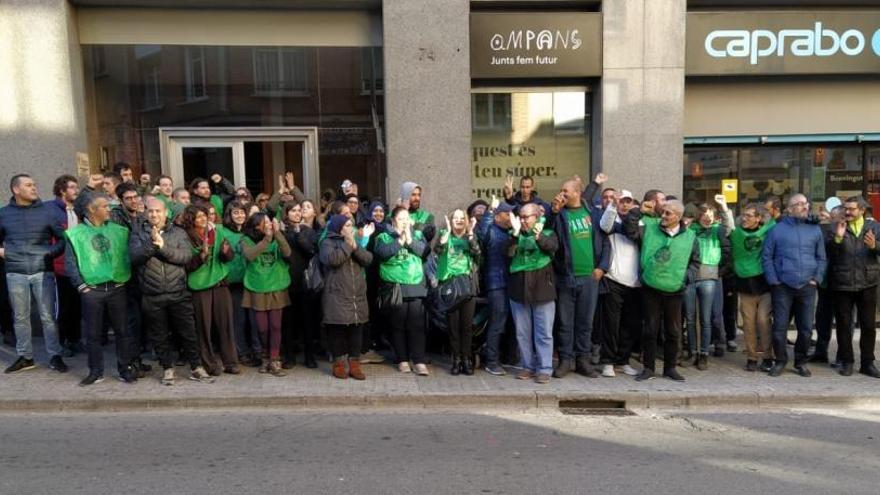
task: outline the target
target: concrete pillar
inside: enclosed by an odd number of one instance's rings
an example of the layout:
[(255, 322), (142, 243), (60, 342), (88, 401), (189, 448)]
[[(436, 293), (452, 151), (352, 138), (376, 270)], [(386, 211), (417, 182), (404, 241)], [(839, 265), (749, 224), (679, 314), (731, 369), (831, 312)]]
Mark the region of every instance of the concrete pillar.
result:
[(610, 176), (609, 186), (629, 189), (639, 197), (647, 189), (658, 188), (670, 194), (681, 195), (682, 181), (686, 0), (613, 0), (603, 2), (603, 75), (597, 99), (596, 154), (593, 169), (603, 171)]
[(4, 0), (0, 5), (0, 151), (0, 187), (9, 195), (7, 184), (13, 174), (25, 172), (35, 177), (42, 199), (51, 199), (53, 179), (63, 173), (75, 174), (77, 152), (87, 153), (82, 63), (74, 9), (66, 0)]
[(388, 0), (383, 3), (383, 16), (386, 141), (388, 178), (387, 189), (389, 202), (396, 202), (401, 182), (411, 180), (423, 185), (423, 205), (440, 220), (451, 208), (467, 206), (471, 199), (470, 152), (471, 127), (469, 53), (469, 0), (439, 0), (428, 2)]

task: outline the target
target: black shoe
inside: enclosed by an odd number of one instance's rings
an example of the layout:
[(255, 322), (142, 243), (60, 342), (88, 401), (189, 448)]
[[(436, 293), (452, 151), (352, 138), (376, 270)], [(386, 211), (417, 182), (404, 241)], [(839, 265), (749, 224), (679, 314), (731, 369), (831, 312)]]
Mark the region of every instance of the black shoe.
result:
[(313, 354), (305, 354), (304, 359), (305, 367), (311, 369), (315, 369), (319, 366), (318, 365)]
[(61, 355), (54, 355), (50, 360), (49, 368), (54, 370), (60, 373), (66, 373), (69, 369), (62, 359)]
[(125, 383), (132, 384), (137, 382), (137, 372), (134, 366), (129, 365), (119, 370), (119, 380)]
[(871, 363), (866, 365), (862, 365), (859, 370), (859, 373), (871, 377), (876, 378), (880, 378), (880, 372), (873, 363)]
[(134, 364), (134, 365), (138, 370), (140, 372), (148, 373), (148, 372), (152, 371), (152, 366), (148, 364), (143, 363), (143, 362), (139, 357)]
[(795, 365), (794, 369), (797, 374), (803, 377), (811, 377), (812, 375), (811, 371), (805, 366), (807, 365)]
[(497, 376), (501, 376), (506, 375), (506, 370), (497, 363), (487, 363), (483, 370), (492, 375)]
[(722, 345), (716, 345), (713, 353), (713, 357), (723, 357), (725, 353), (724, 347), (720, 346)]
[(598, 374), (590, 363), (586, 358), (581, 358), (576, 360), (575, 371), (576, 373), (589, 378), (596, 378), (599, 376)]
[(747, 360), (747, 364), (746, 365), (745, 370), (749, 372), (756, 372), (758, 369), (758, 365), (757, 361), (753, 360)]
[(98, 383), (102, 382), (104, 379), (103, 375), (95, 373), (91, 373), (78, 384), (81, 386), (89, 386)]
[(463, 375), (470, 376), (474, 376), (474, 362), (472, 358), (464, 358), (461, 362), (460, 370)]
[(33, 369), (36, 367), (33, 359), (28, 359), (23, 357), (19, 357), (13, 364), (5, 369), (5, 373), (7, 374)]
[(829, 364), (829, 360), (827, 354), (813, 354), (808, 357), (808, 362), (810, 363), (814, 363)]
[(785, 368), (785, 363), (774, 363), (768, 371), (769, 376), (774, 377), (780, 377), (783, 372)]
[(843, 363), (843, 365), (838, 369), (838, 373), (843, 376), (852, 376), (854, 367), (853, 363)]
[(696, 365), (697, 369), (701, 371), (704, 371), (708, 369), (708, 355), (706, 354), (702, 354), (701, 352), (697, 358)]
[(565, 359), (560, 359), (557, 364), (557, 367), (553, 371), (552, 376), (555, 378), (564, 378), (569, 372), (571, 368), (571, 364), (569, 360)]
[(282, 360), (282, 369), (289, 370), (294, 368), (296, 363), (296, 362), (294, 357), (287, 357)]
[(654, 371), (650, 369), (646, 368), (644, 369), (643, 369), (641, 373), (635, 377), (635, 381), (644, 381), (651, 380), (655, 378)]
[(673, 368), (668, 369), (664, 370), (663, 376), (672, 380), (676, 381), (681, 382), (685, 381), (685, 378), (677, 372), (677, 370)]
[(456, 357), (454, 357), (452, 361), (452, 364), (450, 370), (450, 375), (456, 376), (460, 374), (461, 372), (461, 362), (460, 358)]
[(761, 364), (759, 368), (760, 372), (769, 372), (772, 368), (774, 365), (773, 360), (768, 359), (764, 359)]

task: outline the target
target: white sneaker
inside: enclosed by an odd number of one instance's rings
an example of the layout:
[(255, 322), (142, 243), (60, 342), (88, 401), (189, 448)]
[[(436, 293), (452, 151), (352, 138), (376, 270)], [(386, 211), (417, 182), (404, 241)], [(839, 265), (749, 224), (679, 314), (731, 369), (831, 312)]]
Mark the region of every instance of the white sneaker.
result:
[(629, 376), (636, 376), (640, 373), (638, 371), (628, 364), (627, 365), (623, 365), (620, 369), (623, 373)]
[(402, 373), (411, 373), (412, 371), (409, 362), (405, 361), (398, 363), (398, 370)]
[(613, 365), (609, 364), (607, 364), (602, 366), (602, 370), (601, 375), (604, 377), (614, 377), (616, 376)]
[(415, 372), (420, 376), (429, 376), (430, 374), (428, 367), (425, 364), (421, 363), (416, 363), (414, 366)]
[(174, 385), (175, 379), (176, 378), (174, 368), (169, 368), (164, 370), (163, 375), (161, 382), (162, 385), (170, 386)]
[(189, 379), (196, 381), (204, 383), (214, 383), (214, 377), (207, 373), (203, 366), (198, 366), (197, 368), (193, 369)]

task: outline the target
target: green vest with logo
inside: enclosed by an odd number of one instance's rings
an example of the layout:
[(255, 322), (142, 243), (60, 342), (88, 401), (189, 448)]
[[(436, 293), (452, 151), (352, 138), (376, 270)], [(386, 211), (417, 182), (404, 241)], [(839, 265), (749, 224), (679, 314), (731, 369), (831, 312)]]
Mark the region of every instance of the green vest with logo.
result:
[[(514, 273), (528, 271), (535, 271), (543, 268), (550, 264), (552, 260), (551, 256), (543, 252), (538, 245), (535, 236), (532, 232), (522, 232), (517, 239), (517, 249), (510, 266), (510, 273)], [(553, 232), (544, 231), (541, 235), (544, 236), (554, 235)]]
[(410, 212), (410, 216), (412, 221), (415, 225), (421, 226), (427, 224), (433, 224), (433, 215), (427, 211), (423, 209), (419, 209), (413, 212)]
[(237, 284), (242, 282), (244, 277), (246, 265), (246, 261), (243, 255), (240, 243), (244, 234), (223, 227), (217, 226), (217, 230), (223, 229), (223, 235), (230, 245), (234, 254), (234, 258), (226, 264), (228, 271), (227, 281), (231, 284)]
[(764, 274), (762, 263), (762, 252), (764, 240), (767, 234), (776, 223), (771, 221), (763, 225), (754, 231), (747, 231), (742, 228), (738, 228), (732, 231), (730, 235), (733, 260), (734, 271), (737, 276), (741, 278), (749, 278)]
[[(460, 238), (450, 234), (446, 249), (438, 258), (437, 263), (437, 270), (438, 280), (442, 282), (461, 275), (469, 275), (471, 271), (471, 267), (470, 244), (466, 238)], [(441, 238), (445, 231), (440, 231)]]
[(721, 242), (719, 236), (719, 231), (720, 227), (717, 223), (708, 228), (704, 228), (700, 225), (695, 223), (689, 228), (696, 234), (699, 245), (701, 261), (702, 265), (717, 266), (720, 264), (722, 255)]
[(219, 223), (223, 217), (224, 209), (223, 201), (221, 197), (217, 195), (210, 195), (210, 202), (214, 207), (217, 219)]
[[(244, 286), (248, 290), (255, 293), (267, 293), (285, 290), (290, 286), (291, 281), (288, 264), (284, 259), (277, 241), (273, 239), (267, 248), (253, 260), (247, 262), (244, 277)], [(256, 245), (250, 237), (244, 236), (241, 241), (250, 248)]]
[[(210, 289), (225, 279), (229, 273), (229, 269), (226, 263), (220, 262), (220, 257), (222, 242), (225, 237), (226, 229), (215, 229), (215, 240), (209, 256), (199, 268), (188, 275), (188, 285), (191, 290), (196, 291)], [(195, 256), (199, 256), (202, 251), (194, 246), (192, 249)]]
[[(424, 273), (421, 259), (402, 245), (397, 254), (391, 258), (381, 263), (379, 269), (380, 278), (385, 282), (396, 283), (407, 285), (418, 285), (422, 283), (424, 278)], [(382, 233), (377, 238), (376, 242), (384, 244), (399, 242), (387, 233)], [(423, 240), (423, 235), (419, 230), (413, 230), (413, 239)]]
[(111, 222), (107, 222), (99, 228), (87, 223), (82, 223), (71, 229), (67, 230), (65, 234), (74, 250), (76, 256), (78, 269), (83, 280), (89, 286), (110, 282), (121, 284), (127, 282), (131, 277), (131, 266), (128, 247), (129, 232), (127, 228)]
[(666, 234), (658, 223), (645, 227), (640, 256), (643, 282), (648, 286), (664, 292), (677, 292), (683, 287), (696, 235), (692, 230), (688, 229), (673, 237)]

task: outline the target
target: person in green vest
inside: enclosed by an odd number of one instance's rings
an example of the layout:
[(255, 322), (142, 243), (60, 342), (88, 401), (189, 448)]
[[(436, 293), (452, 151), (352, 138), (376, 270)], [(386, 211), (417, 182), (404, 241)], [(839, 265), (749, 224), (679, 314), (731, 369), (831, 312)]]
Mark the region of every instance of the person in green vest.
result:
[(160, 175), (157, 180), (157, 184), (152, 189), (152, 194), (166, 205), (166, 210), (170, 213), (172, 209), (173, 201), (173, 194), (174, 190), (173, 183), (173, 179), (167, 175)]
[(243, 280), (245, 289), (242, 306), (253, 311), (261, 341), (265, 363), (259, 372), (281, 377), (286, 375), (281, 366), (280, 356), (283, 309), (291, 304), (288, 291), (291, 281), (287, 260), (291, 254), (290, 246), (280, 229), (280, 224), (277, 219), (273, 220), (266, 213), (257, 213), (249, 218), (244, 227), (241, 242), (242, 253), (247, 263)]
[(404, 182), (401, 186), (399, 204), (406, 207), (408, 210), (413, 229), (421, 232), (426, 241), (430, 243), (433, 239), (436, 233), (435, 220), (433, 214), (421, 208), (421, 203), (423, 191), (421, 186), (414, 182)]
[(234, 199), (235, 195), (235, 189), (233, 184), (227, 179), (223, 178), (220, 174), (215, 173), (210, 176), (210, 181), (202, 177), (197, 177), (190, 182), (189, 190), (192, 203), (201, 206), (213, 205), (218, 217), (222, 218), (225, 205)]
[[(227, 280), (229, 272), (228, 262), (232, 261), (234, 254), (225, 234), (225, 229), (218, 229), (211, 226), (208, 220), (208, 207), (190, 204), (182, 213), (181, 225), (187, 233), (194, 255), (187, 267), (188, 274), (187, 283), (192, 292), (196, 330), (199, 342), (199, 352), (202, 363), (212, 376), (218, 376), (223, 372), (234, 374), (240, 374), (232, 324), (233, 318), (232, 301)], [(215, 337), (220, 343), (220, 357), (216, 354), (212, 343)]]
[(384, 295), (393, 293), (398, 285), (402, 302), (389, 308), (392, 331), (392, 342), (396, 355), (399, 372), (408, 373), (414, 371), (423, 377), (430, 374), (426, 364), (425, 348), (426, 344), (426, 329), (424, 325), (423, 301), (427, 294), (426, 278), (423, 269), (423, 262), (429, 251), (428, 243), (421, 231), (414, 228), (408, 208), (398, 205), (392, 212), (392, 229), (381, 234), (376, 239), (373, 252), (380, 262), (379, 271), (381, 281), (379, 292), (380, 299), (385, 299)]
[(186, 188), (180, 187), (174, 189), (172, 195), (172, 203), (170, 209), (170, 217), (174, 223), (179, 225), (180, 221), (180, 216), (184, 209), (191, 204), (191, 200), (189, 192)]
[(243, 282), (245, 273), (246, 261), (242, 254), (241, 241), (243, 234), (243, 229), (247, 219), (247, 203), (236, 200), (228, 204), (225, 210), (223, 221), (224, 236), (228, 241), (233, 253), (233, 258), (227, 265), (229, 272), (227, 279), (232, 300), (233, 312), (233, 327), (235, 335), (239, 362), (245, 366), (262, 367), (262, 349), (259, 334), (248, 310), (242, 307), (244, 292)]
[(126, 228), (110, 222), (110, 203), (108, 197), (102, 193), (94, 193), (86, 205), (86, 216), (84, 222), (65, 232), (67, 247), (65, 258), (65, 268), (73, 284), (80, 293), (88, 353), (89, 374), (80, 383), (81, 387), (92, 385), (104, 380), (104, 358), (101, 340), (105, 323), (105, 314), (114, 329), (119, 377), (125, 383), (137, 382), (137, 372), (132, 365), (131, 344), (127, 323), (126, 284), (131, 277), (131, 267), (128, 248), (129, 232)]
[[(451, 217), (445, 216), (446, 229), (441, 230), (433, 251), (437, 254), (437, 275), (442, 295), (445, 287), (470, 288), (474, 287), (472, 278), (478, 274), (476, 268), (480, 255), (480, 245), (474, 234), (476, 219), (469, 219), (463, 210), (456, 208)], [(463, 374), (469, 376), (474, 374), (474, 361), (472, 353), (473, 321), (476, 303), (474, 293), (463, 294), (464, 300), (455, 307), (449, 309), (446, 316), (449, 332), (449, 339), (452, 358), (451, 375)]]
[[(684, 360), (694, 359), (694, 364), (698, 370), (707, 370), (709, 350), (712, 339), (713, 320), (721, 323), (722, 313), (714, 310), (718, 290), (722, 290), (721, 282), (724, 271), (728, 268), (730, 259), (730, 243), (728, 237), (728, 229), (717, 221), (716, 208), (706, 203), (697, 206), (695, 220), (688, 228), (695, 234), (700, 247), (701, 258), (695, 279), (687, 284), (684, 299), (688, 339), (688, 350)], [(700, 318), (699, 349), (697, 347), (697, 310), (698, 306)]]
[(519, 209), (519, 216), (511, 216), (511, 242), (508, 254), (511, 260), (507, 289), (521, 360), (521, 369), (516, 378), (523, 380), (534, 379), (537, 384), (549, 384), (553, 367), (553, 330), (557, 298), (556, 281), (552, 260), (559, 246), (559, 239), (551, 228), (545, 229), (540, 206), (530, 202)]
[(642, 338), (643, 370), (635, 379), (641, 382), (655, 377), (655, 357), (658, 337), (662, 327), (664, 331), (664, 376), (675, 381), (685, 381), (676, 369), (676, 364), (682, 327), (682, 301), (686, 283), (694, 278), (701, 260), (699, 245), (695, 232), (687, 229), (682, 221), (684, 206), (680, 200), (670, 200), (661, 208), (659, 222), (642, 222), (643, 216), (654, 210), (652, 205), (642, 204), (639, 209), (633, 208), (625, 219), (625, 231), (628, 238), (641, 246), (640, 259), (643, 308), (647, 322)]
[[(773, 364), (771, 332), (771, 316), (772, 304), (770, 288), (765, 279), (761, 258), (763, 244), (768, 232), (775, 226), (775, 222), (758, 203), (750, 203), (743, 208), (740, 223), (730, 234), (730, 239), (736, 284), (739, 297), (739, 305), (747, 357), (746, 370), (753, 372), (758, 370), (769, 371)], [(763, 359), (759, 369), (758, 359)]]

